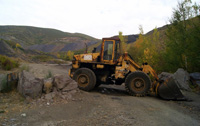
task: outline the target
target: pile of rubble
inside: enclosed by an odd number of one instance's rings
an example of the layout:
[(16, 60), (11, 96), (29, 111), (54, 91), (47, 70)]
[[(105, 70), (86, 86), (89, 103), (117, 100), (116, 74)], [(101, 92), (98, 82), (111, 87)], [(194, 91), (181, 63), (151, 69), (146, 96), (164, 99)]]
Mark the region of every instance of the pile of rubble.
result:
[(25, 71), (24, 71), (19, 74), (19, 78), (17, 88), (18, 92), (27, 99), (40, 99), (48, 101), (59, 99), (69, 100), (73, 98), (72, 96), (78, 91), (77, 84), (77, 83), (66, 75), (57, 75), (51, 78), (46, 79), (36, 78), (32, 73)]

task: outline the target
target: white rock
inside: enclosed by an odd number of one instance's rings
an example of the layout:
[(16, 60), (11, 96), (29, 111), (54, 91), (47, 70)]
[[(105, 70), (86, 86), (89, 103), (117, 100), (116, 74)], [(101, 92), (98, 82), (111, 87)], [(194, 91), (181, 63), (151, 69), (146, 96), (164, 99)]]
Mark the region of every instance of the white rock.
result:
[(21, 115), (22, 117), (26, 117), (26, 113), (22, 113)]

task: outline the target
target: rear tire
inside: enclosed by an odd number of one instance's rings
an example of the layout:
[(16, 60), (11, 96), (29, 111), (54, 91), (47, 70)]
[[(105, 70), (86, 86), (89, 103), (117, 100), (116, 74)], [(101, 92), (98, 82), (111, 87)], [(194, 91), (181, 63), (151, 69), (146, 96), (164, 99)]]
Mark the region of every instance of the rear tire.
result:
[(149, 90), (151, 85), (151, 83), (150, 79), (148, 75), (141, 71), (137, 71), (130, 73), (127, 77), (125, 81), (125, 87), (127, 92), (131, 95), (138, 96), (138, 97), (145, 96)]
[(93, 71), (87, 68), (81, 68), (77, 70), (76, 70), (73, 76), (73, 78), (78, 84), (79, 89), (86, 91), (90, 91), (95, 87), (96, 81), (96, 77)]

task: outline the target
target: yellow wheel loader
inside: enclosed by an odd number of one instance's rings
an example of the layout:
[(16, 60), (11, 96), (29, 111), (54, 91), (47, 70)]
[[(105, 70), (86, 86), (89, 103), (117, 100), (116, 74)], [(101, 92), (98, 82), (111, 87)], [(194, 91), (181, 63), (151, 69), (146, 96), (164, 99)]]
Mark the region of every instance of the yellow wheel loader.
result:
[(125, 88), (127, 92), (131, 95), (138, 96), (144, 96), (149, 93), (152, 92), (164, 99), (173, 100), (184, 100), (185, 98), (177, 86), (173, 78), (170, 78), (163, 82), (159, 81), (159, 79), (156, 73), (151, 66), (145, 63), (141, 66), (135, 63), (131, 56), (127, 52), (123, 53), (121, 51), (121, 44), (119, 38), (103, 38), (102, 41), (101, 49), (100, 53), (96, 53), (94, 48), (93, 52), (89, 53), (74, 55), (72, 62), (72, 67), (69, 71), (69, 76), (75, 80), (78, 84), (79, 89), (86, 91), (90, 91), (96, 87), (102, 84), (113, 84), (120, 85), (125, 82)]

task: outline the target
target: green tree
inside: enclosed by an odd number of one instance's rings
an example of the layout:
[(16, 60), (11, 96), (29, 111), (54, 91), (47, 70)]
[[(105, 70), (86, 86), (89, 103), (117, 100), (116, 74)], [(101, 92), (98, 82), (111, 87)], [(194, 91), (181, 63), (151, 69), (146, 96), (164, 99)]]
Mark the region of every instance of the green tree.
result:
[(58, 57), (56, 58), (61, 58), (60, 54), (58, 52), (56, 56)]
[(139, 26), (139, 30), (140, 32), (139, 37), (136, 41), (131, 47), (128, 52), (132, 56), (135, 61), (136, 62), (140, 64), (140, 65), (145, 62), (149, 63), (153, 68), (160, 72), (162, 68), (160, 64), (163, 64), (164, 61), (163, 60), (162, 55), (164, 51), (164, 46), (162, 40), (161, 42), (160, 34), (157, 29), (156, 27), (154, 30), (153, 35), (143, 35), (143, 29), (141, 25)]
[(69, 50), (66, 55), (66, 58), (64, 59), (68, 60), (72, 60), (74, 53), (74, 52)]
[(168, 70), (173, 72), (177, 70), (180, 67), (186, 69), (191, 72), (194, 71), (200, 71), (200, 19), (199, 12), (198, 10), (200, 9), (199, 5), (195, 4), (192, 4), (191, 0), (185, 0), (183, 1), (178, 3), (177, 8), (174, 8), (172, 18), (168, 21), (170, 21), (171, 25), (169, 25), (167, 30), (166, 33), (167, 38), (166, 43), (166, 50), (165, 55), (164, 53), (166, 63), (165, 66)]
[(126, 45), (127, 38), (123, 36), (123, 34), (120, 30), (119, 34), (119, 38), (121, 42), (121, 49), (120, 49), (122, 53), (127, 52), (127, 43)]
[(139, 27), (139, 33), (140, 31), (138, 39), (137, 38), (136, 42), (133, 43), (133, 46), (132, 44), (128, 51), (128, 53), (132, 56), (135, 61), (136, 62), (140, 64), (144, 63), (143, 62), (143, 59), (145, 46), (144, 42), (146, 38), (145, 38), (143, 34), (143, 29), (141, 24)]

